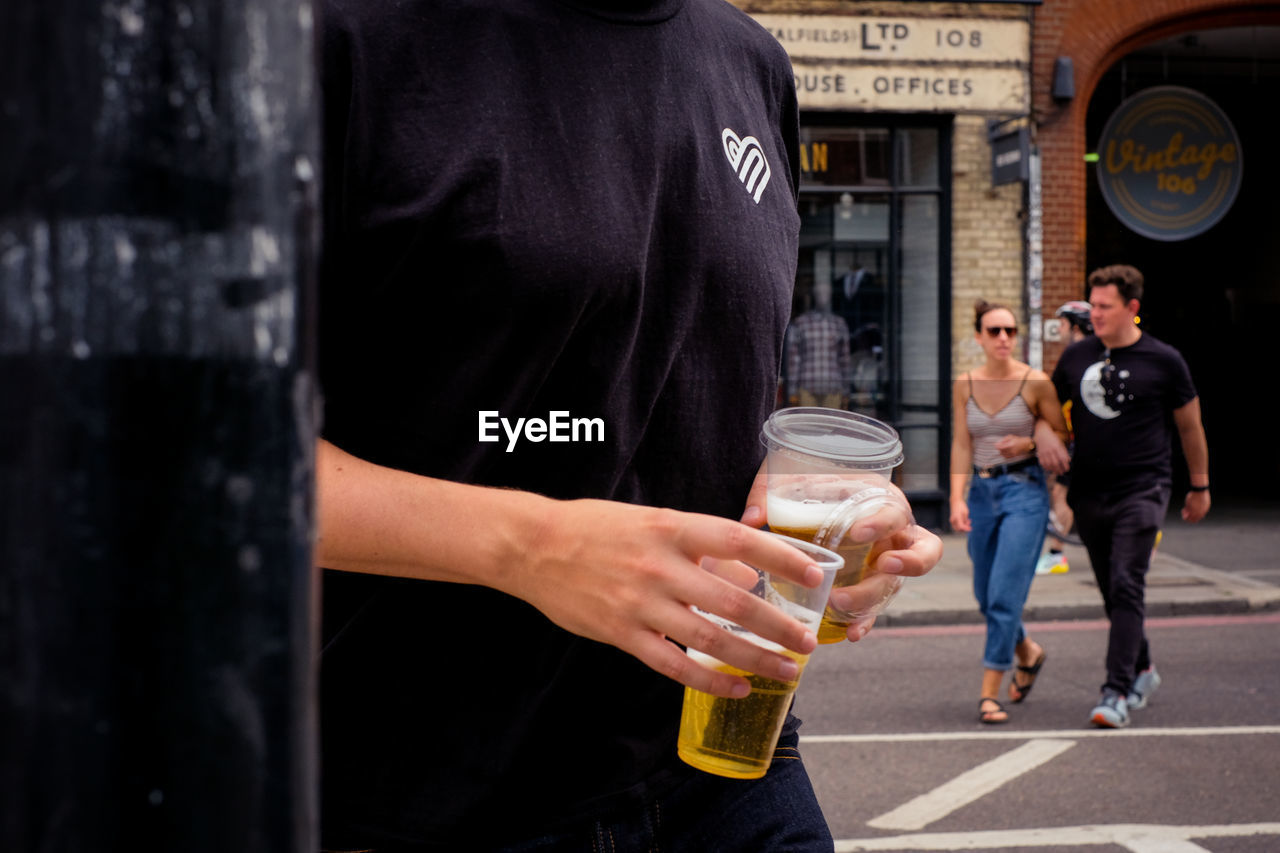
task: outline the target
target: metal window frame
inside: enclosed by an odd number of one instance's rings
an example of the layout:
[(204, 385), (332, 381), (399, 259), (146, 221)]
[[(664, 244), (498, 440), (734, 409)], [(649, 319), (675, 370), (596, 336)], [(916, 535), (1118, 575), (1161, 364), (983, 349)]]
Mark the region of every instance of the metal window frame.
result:
[[(955, 118), (952, 114), (882, 113), (858, 113), (834, 111), (801, 111), (800, 127), (885, 128), (890, 132), (890, 185), (827, 185), (802, 182), (798, 189), (801, 195), (836, 195), (843, 193), (886, 196), (889, 200), (888, 284), (889, 332), (885, 335), (892, 367), (889, 378), (889, 419), (896, 429), (936, 430), (938, 438), (936, 488), (908, 491), (918, 523), (936, 529), (945, 529), (949, 483), (949, 456), (952, 413), (950, 403), (950, 333), (952, 318), (952, 145)], [(940, 342), (935, 368), (938, 386), (936, 402), (938, 416), (935, 423), (901, 426), (903, 387), (901, 348), (903, 317), (901, 284), (902, 250), (901, 230), (903, 225), (902, 198), (929, 194), (938, 198), (938, 334)], [(900, 183), (901, 171), (899, 135), (904, 129), (927, 128), (938, 131), (937, 183), (930, 186), (904, 186)]]

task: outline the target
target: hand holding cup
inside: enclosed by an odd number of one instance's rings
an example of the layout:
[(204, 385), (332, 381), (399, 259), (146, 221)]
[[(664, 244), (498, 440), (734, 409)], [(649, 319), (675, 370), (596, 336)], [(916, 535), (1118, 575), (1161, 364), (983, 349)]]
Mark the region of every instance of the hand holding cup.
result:
[[(688, 656), (702, 666), (745, 677), (751, 685), (750, 693), (742, 699), (726, 698), (686, 687), (678, 743), (678, 754), (683, 761), (706, 772), (734, 778), (760, 778), (767, 770), (800, 677), (809, 655), (790, 652), (763, 638), (733, 620), (694, 607), (694, 612), (711, 626), (763, 648), (790, 655), (797, 663), (796, 677), (784, 680), (738, 669), (699, 649), (688, 648)], [(844, 564), (839, 555), (812, 543), (775, 534), (770, 535), (806, 554), (823, 573), (823, 582), (816, 587), (804, 586), (781, 576), (740, 563), (715, 567), (716, 573), (815, 631), (819, 626), (836, 573)]]

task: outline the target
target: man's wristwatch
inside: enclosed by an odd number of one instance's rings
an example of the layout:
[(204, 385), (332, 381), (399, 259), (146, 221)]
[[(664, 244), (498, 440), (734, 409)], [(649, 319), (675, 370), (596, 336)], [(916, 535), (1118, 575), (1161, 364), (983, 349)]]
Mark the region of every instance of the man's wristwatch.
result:
[(1192, 485), (1189, 486), (1189, 491), (1196, 492), (1202, 492), (1207, 491), (1211, 488), (1208, 484), (1200, 486)]

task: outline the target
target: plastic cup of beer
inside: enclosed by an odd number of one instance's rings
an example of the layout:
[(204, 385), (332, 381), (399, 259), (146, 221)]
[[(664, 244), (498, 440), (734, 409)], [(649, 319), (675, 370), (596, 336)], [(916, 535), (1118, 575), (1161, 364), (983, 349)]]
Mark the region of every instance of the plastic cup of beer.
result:
[[(808, 658), (758, 636), (725, 618), (694, 608), (699, 615), (761, 647), (785, 654), (798, 661), (799, 672), (793, 681), (780, 681), (763, 677), (732, 667), (699, 650), (687, 649), (687, 654), (698, 662), (718, 670), (746, 677), (752, 687), (745, 699), (724, 698), (686, 687), (677, 744), (679, 758), (692, 766), (715, 775), (743, 779), (762, 778), (767, 771), (800, 678)], [(824, 573), (823, 583), (811, 589), (755, 568), (756, 580), (752, 593), (769, 601), (814, 631), (819, 625), (835, 576), (844, 563), (839, 555), (814, 543), (772, 534), (807, 554)]]
[(892, 470), (903, 461), (902, 444), (896, 430), (881, 421), (856, 413), (828, 408), (796, 407), (777, 410), (765, 423), (760, 437), (768, 450), (766, 512), (770, 530), (819, 544), (840, 554), (845, 562), (832, 587), (853, 601), (852, 607), (842, 608), (830, 601), (817, 633), (820, 644), (844, 641), (849, 625), (881, 611), (901, 587), (901, 577), (875, 576), (871, 542), (856, 542), (850, 534), (857, 522), (893, 503), (909, 518), (909, 507), (889, 486)]

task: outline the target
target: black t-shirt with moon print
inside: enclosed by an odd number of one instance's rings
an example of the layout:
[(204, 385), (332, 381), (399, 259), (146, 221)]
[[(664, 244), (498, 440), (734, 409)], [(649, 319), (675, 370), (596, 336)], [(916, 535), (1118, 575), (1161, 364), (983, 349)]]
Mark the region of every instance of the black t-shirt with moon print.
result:
[[(559, 498), (599, 498), (738, 517), (763, 454), (758, 432), (773, 403), (798, 254), (797, 171), (798, 114), (789, 57), (765, 30), (724, 0), (598, 2), (538, 0), (322, 0), (325, 147), (325, 237), (321, 287), (320, 365), (326, 438), (353, 454), (383, 465), (462, 482), (529, 490)], [(570, 635), (523, 602), (481, 587), (325, 572), (321, 714), (325, 846), (476, 849), (505, 832), (527, 831), (636, 797), (689, 771), (675, 757), (682, 688), (615, 648)], [(600, 420), (604, 440), (535, 440), (526, 433), (513, 446), (502, 428), (480, 429), (486, 411), (513, 424), (524, 419), (573, 419)]]
[(1109, 350), (1093, 335), (1069, 346), (1059, 359), (1052, 377), (1060, 400), (1071, 401), (1071, 418), (1074, 440), (1070, 487), (1076, 494), (1120, 494), (1154, 484), (1172, 482), (1171, 449), (1176, 430), (1171, 413), (1198, 396), (1185, 361), (1177, 350), (1145, 333), (1133, 345)]

